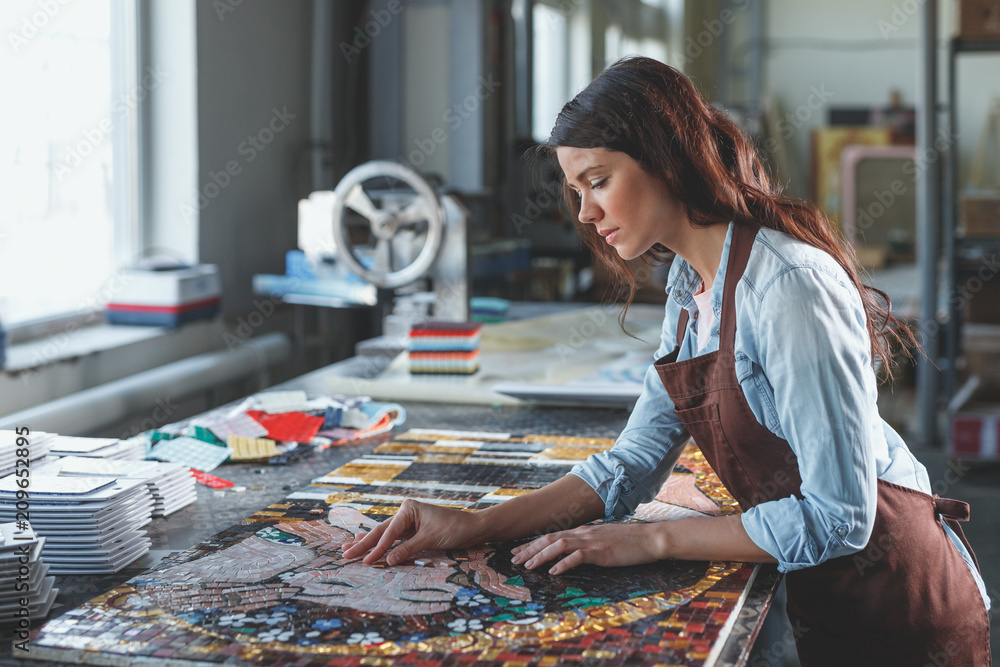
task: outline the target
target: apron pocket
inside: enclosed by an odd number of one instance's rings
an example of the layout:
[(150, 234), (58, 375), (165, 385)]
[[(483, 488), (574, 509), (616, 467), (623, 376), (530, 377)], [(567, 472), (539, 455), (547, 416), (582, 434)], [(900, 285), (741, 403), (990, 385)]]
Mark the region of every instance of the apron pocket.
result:
[(744, 510), (763, 501), (760, 495), (732, 449), (723, 429), (717, 403), (709, 403), (690, 408), (675, 410), (675, 414), (687, 428), (693, 439), (717, 474), (721, 471), (730, 471), (725, 477), (719, 475), (722, 482)]

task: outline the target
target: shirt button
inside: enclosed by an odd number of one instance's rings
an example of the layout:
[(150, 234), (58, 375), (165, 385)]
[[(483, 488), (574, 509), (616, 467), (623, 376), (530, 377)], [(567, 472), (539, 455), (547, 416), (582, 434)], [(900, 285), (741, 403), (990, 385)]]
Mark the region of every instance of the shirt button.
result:
[(675, 297), (680, 298), (682, 295), (682, 291), (680, 290), (676, 290), (675, 293)]
[(716, 336), (717, 335), (721, 335), (721, 333), (720, 329), (717, 328), (715, 331)]
[(848, 530), (846, 526), (841, 526), (836, 529), (836, 533), (841, 537), (843, 538), (847, 536)]

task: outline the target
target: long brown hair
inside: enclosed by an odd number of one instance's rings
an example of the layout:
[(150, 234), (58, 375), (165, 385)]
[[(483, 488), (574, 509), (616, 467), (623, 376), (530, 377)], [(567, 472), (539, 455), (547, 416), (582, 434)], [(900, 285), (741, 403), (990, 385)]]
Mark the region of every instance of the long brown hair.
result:
[[(812, 203), (782, 196), (778, 185), (769, 177), (753, 145), (726, 113), (711, 106), (681, 72), (653, 59), (634, 56), (619, 60), (605, 70), (561, 109), (549, 138), (535, 153), (554, 160), (556, 147), (601, 148), (623, 152), (637, 161), (644, 170), (663, 181), (673, 195), (685, 206), (690, 223), (703, 226), (729, 222), (778, 230), (830, 254), (844, 269), (859, 292), (865, 309), (873, 367), (880, 358), (888, 380), (892, 378), (893, 347), (898, 343), (907, 354), (916, 343), (911, 332), (893, 316), (887, 294), (862, 283), (855, 252), (823, 213)], [(625, 303), (621, 321), (635, 294), (638, 280), (629, 265), (598, 235), (594, 226), (579, 222), (579, 203), (563, 177), (563, 198), (585, 244), (617, 277)], [(646, 260), (657, 260), (668, 250), (658, 243), (646, 253)]]

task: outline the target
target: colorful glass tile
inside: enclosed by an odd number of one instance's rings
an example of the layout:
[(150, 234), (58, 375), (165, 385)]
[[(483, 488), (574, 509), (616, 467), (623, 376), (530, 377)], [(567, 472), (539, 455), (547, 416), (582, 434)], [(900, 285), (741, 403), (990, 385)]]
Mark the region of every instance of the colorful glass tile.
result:
[[(448, 434), (404, 434), (188, 550), (168, 556), (160, 565), (46, 624), (32, 636), (32, 657), (63, 662), (168, 664), (395, 665), (556, 665), (564, 663), (706, 665), (731, 626), (756, 570), (750, 563), (665, 561), (629, 568), (578, 567), (560, 577), (510, 564), (512, 543), (424, 553), (398, 566), (343, 559), (341, 545), (390, 518), (407, 496), (473, 511), (519, 496), (562, 475), (596, 447), (614, 444), (596, 439), (477, 434), (479, 441)], [(728, 514), (739, 510), (695, 447), (689, 445), (675, 467), (679, 481), (664, 487), (657, 500), (640, 507), (633, 520)], [(439, 447), (459, 461), (422, 460)]]
[(310, 442), (324, 424), (324, 417), (316, 417), (300, 412), (288, 412), (276, 414), (268, 414), (261, 411), (251, 410), (245, 413), (266, 428), (268, 437), (274, 440), (301, 442), (306, 443)]

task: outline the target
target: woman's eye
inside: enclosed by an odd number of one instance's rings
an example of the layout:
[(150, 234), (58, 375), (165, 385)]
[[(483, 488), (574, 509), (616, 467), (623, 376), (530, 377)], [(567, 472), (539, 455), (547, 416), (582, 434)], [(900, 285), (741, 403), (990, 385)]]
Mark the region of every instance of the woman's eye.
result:
[(403, 592), (418, 593), (425, 593), (423, 592), (450, 594), (450, 592), (446, 589), (435, 587), (421, 587), (419, 588), (413, 588), (403, 589)]
[(410, 602), (421, 603), (437, 603), (450, 601), (453, 597), (453, 592), (442, 589), (441, 588), (419, 588), (403, 589), (399, 594), (399, 599)]
[(602, 187), (606, 184), (607, 180), (607, 178), (605, 178), (598, 181), (592, 182), (591, 187), (593, 189), (598, 189)]

